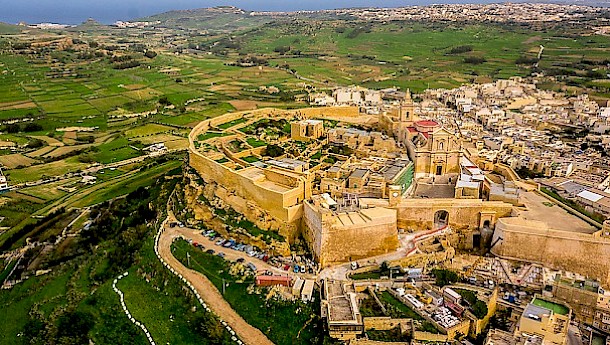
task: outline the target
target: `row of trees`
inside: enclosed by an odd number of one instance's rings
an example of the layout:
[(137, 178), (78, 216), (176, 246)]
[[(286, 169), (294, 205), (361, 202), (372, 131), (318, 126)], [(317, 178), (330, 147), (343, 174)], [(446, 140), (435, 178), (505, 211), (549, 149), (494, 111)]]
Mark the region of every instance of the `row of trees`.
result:
[(16, 124), (9, 124), (4, 126), (2, 131), (12, 134), (15, 134), (21, 132), (35, 132), (42, 131), (43, 129), (42, 125), (39, 124), (34, 122), (29, 122), (24, 125)]

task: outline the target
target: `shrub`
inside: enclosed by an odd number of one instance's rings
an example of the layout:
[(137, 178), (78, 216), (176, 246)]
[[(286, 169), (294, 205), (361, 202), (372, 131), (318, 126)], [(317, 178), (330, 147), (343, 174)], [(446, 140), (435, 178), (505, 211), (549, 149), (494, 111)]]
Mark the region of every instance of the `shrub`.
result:
[(473, 47), (469, 45), (463, 45), (461, 46), (457, 46), (452, 48), (452, 49), (447, 53), (452, 55), (465, 53), (469, 52), (473, 50)]

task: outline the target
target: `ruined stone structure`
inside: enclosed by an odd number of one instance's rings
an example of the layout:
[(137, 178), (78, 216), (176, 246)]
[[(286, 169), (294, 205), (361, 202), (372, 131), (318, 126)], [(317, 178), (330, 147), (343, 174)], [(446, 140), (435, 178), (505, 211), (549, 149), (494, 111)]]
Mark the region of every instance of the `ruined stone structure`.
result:
[(579, 273), (593, 279), (599, 280), (605, 287), (610, 287), (610, 260), (603, 260), (599, 258), (610, 258), (610, 239), (602, 237), (597, 234), (586, 234), (562, 231), (550, 229), (544, 222), (513, 218), (505, 218), (498, 220), (493, 237), (493, 242), (500, 239), (497, 245), (492, 248), (492, 254), (505, 258), (539, 263), (556, 269)]

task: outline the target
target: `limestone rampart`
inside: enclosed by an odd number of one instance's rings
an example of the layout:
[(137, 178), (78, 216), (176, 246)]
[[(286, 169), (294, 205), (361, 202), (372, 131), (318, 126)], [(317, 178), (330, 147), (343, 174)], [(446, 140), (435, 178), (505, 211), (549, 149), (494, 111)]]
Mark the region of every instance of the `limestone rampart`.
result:
[(396, 218), (395, 211), (383, 208), (363, 210), (357, 215), (351, 215), (366, 218), (364, 222), (343, 224), (341, 218), (346, 219), (351, 217), (347, 214), (336, 215), (327, 209), (319, 210), (308, 202), (304, 202), (303, 236), (321, 266), (351, 261), (387, 253), (396, 250), (398, 246), (398, 238), (396, 228)]
[(437, 211), (447, 211), (449, 214), (448, 221), (451, 226), (458, 228), (478, 229), (483, 226), (483, 223), (487, 220), (492, 229), (498, 218), (510, 216), (512, 212), (512, 205), (504, 202), (466, 199), (404, 199), (394, 207), (397, 211), (397, 222), (399, 227), (406, 229), (412, 228), (417, 229), (425, 228), (432, 229), (434, 226), (434, 219)]
[(501, 257), (539, 263), (557, 269), (575, 272), (600, 281), (606, 286), (610, 286), (610, 239), (596, 237), (592, 235), (551, 229), (543, 222), (528, 220), (512, 217), (501, 219), (497, 222), (493, 237), (492, 243), (501, 238), (497, 245), (492, 248), (492, 253)]

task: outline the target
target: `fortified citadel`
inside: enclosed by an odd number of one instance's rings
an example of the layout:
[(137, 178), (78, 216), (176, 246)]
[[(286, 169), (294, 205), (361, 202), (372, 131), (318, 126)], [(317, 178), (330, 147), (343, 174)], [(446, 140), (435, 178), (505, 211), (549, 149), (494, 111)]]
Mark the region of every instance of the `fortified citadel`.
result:
[[(606, 282), (610, 271), (610, 262), (592, 266), (593, 261), (586, 258), (610, 254), (610, 242), (601, 231), (594, 234), (577, 234), (556, 230), (544, 222), (537, 223), (522, 216), (529, 206), (521, 201), (520, 192), (535, 193), (538, 186), (523, 182), (510, 167), (479, 160), (475, 144), (461, 135), (459, 127), (450, 128), (427, 114), (426, 118), (420, 118), (417, 105), (408, 92), (393, 97), (381, 113), (369, 114), (358, 106), (320, 107), (294, 110), (264, 109), (231, 113), (199, 123), (189, 135), (189, 162), (195, 173), (187, 190), (196, 218), (207, 221), (226, 211), (201, 212), (202, 203), (232, 210), (256, 227), (286, 240), (265, 241), (268, 248), (285, 253), (301, 237), (321, 267), (393, 252), (401, 248), (400, 235), (423, 229), (431, 232), (451, 232), (451, 246), (468, 250), (490, 248), (496, 256), (542, 263), (552, 267), (579, 272)], [(582, 254), (580, 261), (570, 258)]]

